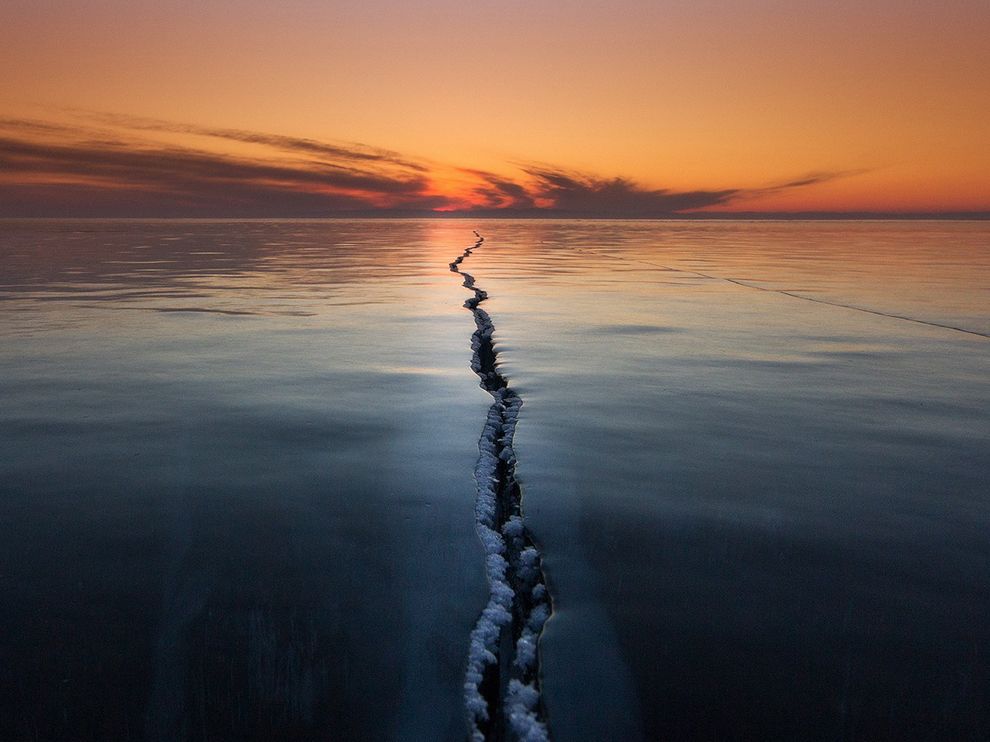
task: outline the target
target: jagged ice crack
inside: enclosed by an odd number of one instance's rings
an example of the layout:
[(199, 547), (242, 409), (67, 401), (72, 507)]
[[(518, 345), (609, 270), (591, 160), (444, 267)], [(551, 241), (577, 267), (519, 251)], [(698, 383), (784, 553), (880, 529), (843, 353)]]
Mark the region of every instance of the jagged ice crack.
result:
[(526, 529), (521, 508), (521, 490), (515, 478), (514, 434), (522, 401), (498, 370), (493, 340), (494, 325), (488, 313), (479, 306), (489, 295), (475, 285), (475, 278), (459, 267), (485, 240), (476, 232), (477, 241), (450, 264), (450, 270), (463, 278), (463, 285), (474, 294), (463, 305), (472, 312), (476, 327), (471, 339), (471, 367), (480, 379), (480, 385), (493, 397), (479, 441), (479, 454), (474, 473), (477, 488), (475, 506), (476, 530), (484, 550), (490, 597), (471, 633), (464, 687), (464, 697), (472, 741), (517, 740), (524, 742), (543, 742), (549, 738), (540, 692), (539, 637), (552, 609), (539, 552)]

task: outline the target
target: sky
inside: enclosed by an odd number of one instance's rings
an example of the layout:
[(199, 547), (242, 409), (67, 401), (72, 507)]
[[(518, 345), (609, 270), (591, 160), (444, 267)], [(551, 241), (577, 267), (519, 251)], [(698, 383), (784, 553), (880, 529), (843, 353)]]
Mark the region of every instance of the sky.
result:
[(990, 3), (985, 0), (768, 1), (535, 0), (488, 3), (448, 0), (281, 2), (7, 0), (0, 8), (0, 216), (318, 216), (340, 214), (473, 214), (643, 217), (719, 213), (990, 213)]

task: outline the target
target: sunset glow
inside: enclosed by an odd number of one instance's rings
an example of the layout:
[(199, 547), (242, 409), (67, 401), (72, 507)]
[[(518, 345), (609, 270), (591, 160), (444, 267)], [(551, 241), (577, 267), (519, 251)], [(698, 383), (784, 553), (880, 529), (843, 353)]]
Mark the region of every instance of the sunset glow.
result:
[(0, 103), (0, 215), (332, 215), (338, 213), (551, 213), (594, 216), (655, 216), (699, 212), (984, 212), (990, 210), (990, 151), (985, 142), (989, 117), (990, 6), (983, 2), (778, 3), (511, 3), (492, 8), (450, 2), (224, 3), (61, 3), (55, 6), (15, 0), (0, 11), (0, 57), (5, 80)]

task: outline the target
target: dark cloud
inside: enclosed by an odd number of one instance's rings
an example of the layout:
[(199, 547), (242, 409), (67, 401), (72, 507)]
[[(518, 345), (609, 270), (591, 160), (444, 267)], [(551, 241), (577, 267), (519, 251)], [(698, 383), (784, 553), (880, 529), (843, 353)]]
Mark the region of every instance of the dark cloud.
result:
[(685, 191), (643, 188), (632, 181), (622, 178), (606, 179), (542, 167), (528, 167), (524, 170), (534, 179), (535, 197), (553, 203), (552, 211), (565, 215), (600, 217), (662, 217), (685, 211), (725, 204), (740, 194), (740, 189)]
[(0, 215), (17, 216), (43, 212), (60, 215), (150, 215), (321, 216), (344, 212), (366, 212), (380, 209), (424, 211), (449, 205), (447, 199), (429, 194), (429, 181), (421, 170), (397, 167), (395, 161), (358, 157), (344, 158), (345, 164), (325, 160), (326, 152), (320, 152), (321, 158), (284, 162), (242, 158), (223, 154), (116, 138), (103, 132), (77, 131), (69, 127), (22, 119), (1, 119), (0, 129), (7, 129), (6, 135), (0, 134)]
[(132, 149), (113, 142), (77, 145), (38, 144), (0, 137), (0, 157), (5, 158), (7, 172), (49, 172), (90, 177), (111, 177), (123, 182), (138, 182), (163, 185), (178, 184), (191, 185), (198, 182), (261, 181), (289, 186), (325, 186), (329, 188), (363, 191), (373, 194), (406, 195), (420, 193), (427, 185), (422, 177), (399, 179), (341, 168), (321, 163), (314, 163), (305, 167), (282, 166), (202, 152), (175, 148), (150, 149)]
[[(540, 165), (523, 165), (522, 168), (533, 180), (527, 191), (530, 206), (536, 203), (544, 204), (536, 210), (541, 213), (565, 216), (597, 218), (659, 218), (687, 214), (708, 208), (725, 205), (763, 194), (816, 185), (837, 179), (862, 174), (865, 170), (824, 171), (816, 172), (782, 183), (760, 188), (735, 188), (685, 191), (645, 188), (626, 178), (603, 178)], [(490, 185), (494, 192), (501, 193), (504, 187), (492, 181)], [(510, 210), (518, 206), (524, 210), (528, 208), (519, 202), (507, 206)]]
[(529, 192), (525, 186), (505, 177), (481, 170), (466, 169), (462, 171), (482, 180), (481, 184), (473, 189), (473, 193), (481, 202), (482, 208), (530, 210), (536, 207), (533, 195)]
[(0, 183), (0, 216), (35, 217), (63, 216), (68, 217), (130, 216), (136, 217), (309, 217), (368, 212), (368, 203), (352, 197), (287, 191), (269, 191), (242, 185), (211, 194), (200, 190), (169, 190), (158, 188), (104, 188), (90, 184), (54, 183), (41, 185)]

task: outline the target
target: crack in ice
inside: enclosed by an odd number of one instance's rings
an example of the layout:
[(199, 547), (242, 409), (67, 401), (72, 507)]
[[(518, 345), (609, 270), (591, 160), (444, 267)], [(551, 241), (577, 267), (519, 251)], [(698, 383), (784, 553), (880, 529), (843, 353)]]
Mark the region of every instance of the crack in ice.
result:
[(515, 476), (514, 433), (522, 401), (498, 370), (493, 340), (494, 324), (486, 311), (478, 306), (489, 297), (460, 266), (485, 240), (476, 232), (477, 241), (450, 264), (450, 270), (462, 277), (464, 286), (475, 294), (463, 303), (472, 313), (477, 327), (471, 338), (472, 355), (471, 366), (481, 381), (480, 385), (493, 397), (479, 441), (479, 456), (474, 470), (477, 489), (475, 508), (476, 529), (484, 549), (490, 598), (471, 633), (464, 687), (464, 699), (473, 742), (516, 740), (524, 742), (543, 742), (549, 738), (540, 691), (539, 637), (552, 609), (539, 552), (524, 524), (521, 508), (521, 491)]

